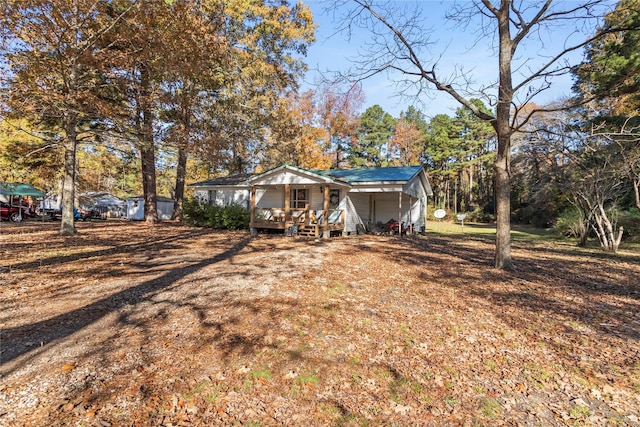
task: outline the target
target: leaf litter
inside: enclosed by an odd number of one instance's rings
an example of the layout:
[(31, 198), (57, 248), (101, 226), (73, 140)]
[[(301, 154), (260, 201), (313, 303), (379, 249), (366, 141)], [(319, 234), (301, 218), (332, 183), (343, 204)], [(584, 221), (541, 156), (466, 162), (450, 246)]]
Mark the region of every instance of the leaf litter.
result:
[(112, 221), (78, 224), (78, 236), (58, 237), (56, 223), (3, 225), (0, 241), (2, 286), (0, 290), (0, 425), (48, 426), (53, 425), (164, 425), (640, 425), (640, 253), (626, 252), (613, 256), (560, 243), (514, 242), (515, 273), (490, 269), (493, 246), (491, 240), (425, 236), (404, 237), (362, 236), (317, 240), (200, 229), (169, 222), (156, 225)]

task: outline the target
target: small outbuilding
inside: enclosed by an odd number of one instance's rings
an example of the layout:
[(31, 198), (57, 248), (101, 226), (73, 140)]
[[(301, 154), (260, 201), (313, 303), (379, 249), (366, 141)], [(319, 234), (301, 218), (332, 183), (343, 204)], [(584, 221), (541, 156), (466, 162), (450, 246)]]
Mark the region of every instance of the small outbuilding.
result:
[[(144, 196), (137, 196), (135, 197), (131, 197), (127, 199), (127, 220), (145, 220), (144, 203)], [(158, 218), (160, 220), (170, 220), (173, 215), (175, 201), (172, 199), (164, 197), (156, 197), (157, 202)]]

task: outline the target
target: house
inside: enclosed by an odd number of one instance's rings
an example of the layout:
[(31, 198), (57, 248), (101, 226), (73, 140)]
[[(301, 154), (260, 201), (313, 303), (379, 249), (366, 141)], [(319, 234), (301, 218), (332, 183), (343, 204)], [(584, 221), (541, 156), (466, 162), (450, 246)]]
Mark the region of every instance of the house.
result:
[(288, 165), (284, 165), (258, 175), (235, 175), (191, 184), (197, 197), (212, 204), (225, 205), (233, 202), (245, 206), (251, 213), (250, 228), (252, 233), (268, 229), (286, 232), (294, 231), (301, 234), (327, 237), (337, 233), (345, 235), (359, 232), (398, 219), (406, 225), (412, 224), (415, 230), (424, 230), (426, 223), (427, 197), (433, 194), (423, 166), (352, 169), (308, 170)]

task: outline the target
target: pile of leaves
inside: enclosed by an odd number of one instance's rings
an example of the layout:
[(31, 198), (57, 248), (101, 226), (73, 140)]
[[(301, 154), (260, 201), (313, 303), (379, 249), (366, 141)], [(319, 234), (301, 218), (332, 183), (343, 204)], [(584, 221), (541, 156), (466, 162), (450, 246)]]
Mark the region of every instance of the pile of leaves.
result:
[(2, 286), (0, 290), (1, 348), (0, 425), (48, 426), (53, 425), (243, 425), (247, 426), (304, 425), (639, 425), (640, 417), (640, 253), (627, 252), (613, 255), (551, 242), (515, 241), (516, 272), (492, 270), (493, 245), (489, 238), (427, 236), (399, 237), (366, 235), (318, 240), (269, 235), (252, 237), (245, 232), (217, 231), (171, 223), (153, 225), (110, 222), (78, 224), (80, 235), (61, 238), (55, 224), (3, 224), (0, 239)]

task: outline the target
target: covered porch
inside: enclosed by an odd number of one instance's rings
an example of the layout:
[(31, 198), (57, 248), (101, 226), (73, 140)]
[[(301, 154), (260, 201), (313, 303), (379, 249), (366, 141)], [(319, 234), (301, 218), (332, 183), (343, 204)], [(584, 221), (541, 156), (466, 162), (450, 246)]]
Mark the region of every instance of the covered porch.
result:
[(346, 214), (344, 206), (344, 199), (349, 188), (349, 184), (338, 182), (330, 178), (289, 166), (285, 166), (255, 177), (249, 180), (250, 188), (250, 229), (253, 235), (260, 230), (280, 230), (284, 233), (314, 237), (329, 237), (333, 234), (345, 232)]

